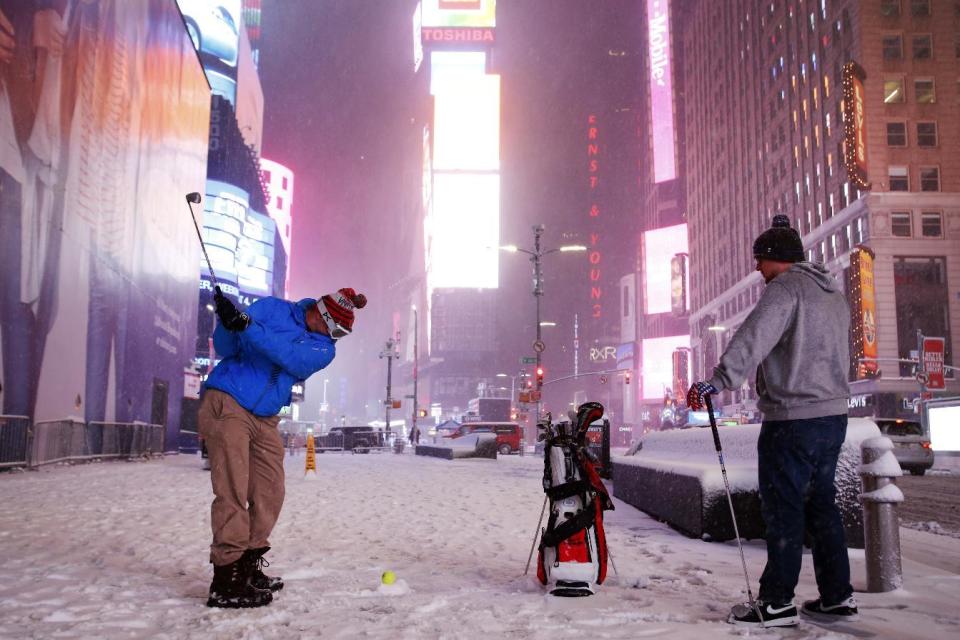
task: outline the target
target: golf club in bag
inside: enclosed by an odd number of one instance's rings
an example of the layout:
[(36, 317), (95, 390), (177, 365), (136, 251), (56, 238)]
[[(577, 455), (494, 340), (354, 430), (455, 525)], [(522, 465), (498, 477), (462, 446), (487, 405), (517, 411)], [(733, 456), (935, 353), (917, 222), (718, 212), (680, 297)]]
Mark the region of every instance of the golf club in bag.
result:
[(543, 486), (549, 502), (547, 525), (543, 531), (539, 548), (537, 574), (539, 581), (548, 586), (551, 595), (569, 597), (594, 595), (595, 585), (602, 584), (606, 577), (608, 555), (603, 525), (603, 511), (612, 510), (614, 506), (596, 470), (586, 447), (587, 431), (592, 423), (603, 416), (604, 408), (599, 402), (588, 402), (579, 406), (574, 421), (552, 424), (550, 413), (538, 425), (538, 440), (545, 442)]
[[(755, 611), (762, 626), (765, 626), (761, 609), (753, 596), (742, 544), (740, 537), (724, 460), (722, 448), (710, 395), (708, 394), (704, 396), (715, 447), (717, 452), (727, 499), (739, 552), (749, 600), (749, 607)], [(743, 615), (747, 611), (737, 611), (736, 615)]]

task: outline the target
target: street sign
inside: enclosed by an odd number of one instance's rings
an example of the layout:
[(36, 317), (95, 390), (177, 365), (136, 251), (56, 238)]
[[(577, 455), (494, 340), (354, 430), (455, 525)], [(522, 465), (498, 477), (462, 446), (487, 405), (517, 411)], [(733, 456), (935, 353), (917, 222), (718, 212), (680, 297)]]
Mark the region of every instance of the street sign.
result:
[(531, 403), (530, 396), (530, 391), (520, 391), (518, 401), (521, 403)]
[(529, 365), (536, 364), (536, 357), (532, 356), (524, 356), (520, 358), (520, 365)]
[(541, 340), (536, 340), (533, 344), (533, 349), (538, 353), (542, 353), (545, 349), (545, 343)]
[(928, 389), (945, 389), (944, 370), (945, 339), (941, 337), (924, 337), (922, 341), (922, 367), (927, 379), (925, 383)]

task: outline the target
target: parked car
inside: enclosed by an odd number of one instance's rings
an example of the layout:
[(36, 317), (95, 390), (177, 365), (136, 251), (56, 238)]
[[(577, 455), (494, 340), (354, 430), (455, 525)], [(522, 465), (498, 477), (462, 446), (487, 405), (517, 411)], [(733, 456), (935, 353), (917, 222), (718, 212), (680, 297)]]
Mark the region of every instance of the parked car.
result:
[(326, 434), (319, 436), (317, 446), (318, 452), (322, 453), (324, 448), (338, 448), (355, 453), (368, 453), (372, 447), (384, 447), (384, 433), (369, 426), (343, 426), (331, 428)]
[(934, 460), (934, 455), (929, 438), (924, 432), (922, 425), (919, 421), (900, 419), (887, 419), (875, 418), (874, 420), (880, 429), (881, 433), (889, 438), (894, 444), (893, 452), (902, 469), (909, 472), (913, 475), (923, 475), (925, 471), (933, 466)]
[(504, 455), (519, 452), (521, 441), (522, 430), (518, 423), (500, 422), (476, 422), (461, 425), (457, 431), (446, 437), (453, 438), (458, 438), (466, 435), (480, 433), (495, 433), (498, 453)]

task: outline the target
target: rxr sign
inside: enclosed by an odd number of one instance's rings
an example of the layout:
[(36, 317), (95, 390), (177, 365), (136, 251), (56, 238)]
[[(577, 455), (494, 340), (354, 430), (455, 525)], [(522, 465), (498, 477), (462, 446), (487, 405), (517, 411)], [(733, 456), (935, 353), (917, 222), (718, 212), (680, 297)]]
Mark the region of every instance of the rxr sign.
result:
[(590, 362), (605, 362), (611, 359), (616, 360), (616, 347), (610, 346), (604, 347), (590, 347)]

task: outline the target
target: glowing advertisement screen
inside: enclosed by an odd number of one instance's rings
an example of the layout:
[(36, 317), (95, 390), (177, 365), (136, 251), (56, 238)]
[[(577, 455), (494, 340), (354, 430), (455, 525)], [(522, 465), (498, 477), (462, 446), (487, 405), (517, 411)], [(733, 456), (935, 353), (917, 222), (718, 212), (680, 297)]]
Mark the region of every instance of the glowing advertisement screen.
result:
[(435, 103), (434, 136), (433, 171), (455, 170), (494, 171), (500, 168), (499, 152), (500, 122), (499, 106), (500, 102), (500, 76), (477, 76), (465, 82), (451, 83), (454, 90), (438, 93)]
[(670, 36), (669, 0), (647, 0), (647, 10), (649, 33), (650, 91), (654, 169), (655, 183), (670, 180), (676, 178), (676, 164), (675, 151)]
[(422, 27), (496, 27), (496, 0), (422, 0)]
[(224, 97), (235, 105), (237, 86), (237, 68), (240, 45), (240, 31), (243, 27), (241, 15), (241, 0), (177, 0), (185, 22), (188, 34), (200, 58), (213, 93)]
[(690, 337), (686, 335), (659, 338), (643, 339), (642, 344), (641, 376), (642, 384), (642, 399), (647, 400), (662, 399), (667, 391), (673, 389), (673, 354), (676, 349), (682, 347), (690, 348)]
[[(195, 353), (199, 243), (183, 194), (202, 190), (206, 174), (210, 115), (210, 90), (175, 3), (144, 0), (116, 2), (0, 2), (3, 60), (0, 93), (0, 357), (0, 414), (31, 416), (33, 423), (73, 416), (86, 422), (139, 422), (164, 424), (167, 450), (177, 448), (185, 365)], [(90, 429), (75, 444), (85, 456), (116, 453), (116, 446), (98, 429)], [(66, 455), (82, 453), (74, 447)]]
[(496, 174), (466, 174), (438, 173), (434, 175), (433, 208), (431, 235), (431, 287), (436, 288), (496, 288), (498, 284), (499, 207), (500, 176)]
[(928, 410), (928, 418), (931, 446), (934, 451), (941, 452), (960, 452), (960, 406), (938, 407), (930, 406)]
[(250, 209), (246, 214), (241, 237), (239, 238), (236, 256), (236, 271), (241, 295), (266, 296), (271, 295), (273, 290), (274, 244), (276, 236), (276, 223), (267, 216)]
[(676, 254), (688, 253), (687, 224), (682, 224), (648, 231), (643, 234), (643, 287), (644, 313), (649, 314), (668, 313), (673, 311), (673, 290), (671, 262)]

